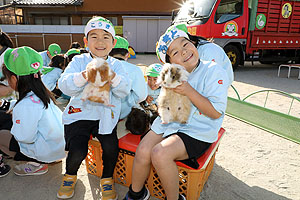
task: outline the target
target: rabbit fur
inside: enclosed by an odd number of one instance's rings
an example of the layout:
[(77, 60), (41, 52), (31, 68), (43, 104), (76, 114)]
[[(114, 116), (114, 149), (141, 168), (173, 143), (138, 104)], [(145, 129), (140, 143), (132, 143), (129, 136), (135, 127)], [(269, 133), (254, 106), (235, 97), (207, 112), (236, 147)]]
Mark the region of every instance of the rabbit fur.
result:
[(111, 70), (108, 64), (104, 59), (100, 58), (95, 58), (87, 65), (86, 70), (86, 74), (88, 82), (83, 91), (82, 98), (81, 98), (83, 101), (88, 100), (95, 102), (101, 103), (105, 105), (109, 105), (110, 99), (110, 82), (114, 76), (115, 72)]
[(157, 100), (158, 106), (158, 112), (163, 124), (166, 124), (172, 122), (187, 123), (190, 114), (191, 108), (191, 102), (187, 96), (174, 92), (173, 89), (180, 85), (183, 81), (187, 81), (189, 74), (184, 67), (176, 64), (170, 64), (168, 63), (164, 65), (159, 77), (157, 81), (161, 84), (162, 87), (159, 96)]

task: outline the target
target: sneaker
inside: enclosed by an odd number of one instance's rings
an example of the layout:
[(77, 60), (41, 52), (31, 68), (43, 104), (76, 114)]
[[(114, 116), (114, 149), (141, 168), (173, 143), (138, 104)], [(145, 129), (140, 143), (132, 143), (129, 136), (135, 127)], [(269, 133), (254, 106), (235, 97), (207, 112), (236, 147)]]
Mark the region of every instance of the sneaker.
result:
[(14, 168), (14, 172), (15, 174), (20, 176), (35, 175), (40, 175), (44, 174), (48, 172), (48, 165), (46, 164), (42, 164), (34, 162), (26, 162), (28, 163), (16, 165)]
[(150, 193), (148, 189), (146, 188), (144, 189), (146, 189), (142, 197), (137, 199), (136, 199), (129, 197), (129, 193), (128, 191), (124, 199), (122, 200), (148, 200), (150, 196)]
[(58, 192), (57, 193), (57, 197), (61, 199), (67, 199), (73, 197), (76, 183), (77, 181), (77, 175), (71, 175), (65, 174), (63, 177), (61, 186), (60, 187)]
[(184, 196), (181, 194), (179, 194), (179, 200), (186, 200), (185, 196)]
[(4, 164), (2, 155), (0, 153), (0, 177), (4, 177), (5, 176), (10, 172), (11, 168), (9, 165)]
[(117, 195), (114, 184), (114, 180), (111, 178), (103, 178), (100, 180), (101, 194), (101, 200), (116, 200), (118, 199), (118, 195)]

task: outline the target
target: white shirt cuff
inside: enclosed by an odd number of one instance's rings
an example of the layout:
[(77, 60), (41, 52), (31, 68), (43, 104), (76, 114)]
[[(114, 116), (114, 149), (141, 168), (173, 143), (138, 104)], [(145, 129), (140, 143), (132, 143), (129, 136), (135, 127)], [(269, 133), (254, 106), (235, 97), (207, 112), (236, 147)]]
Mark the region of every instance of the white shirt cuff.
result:
[(120, 76), (116, 74), (114, 78), (112, 80), (112, 85), (110, 86), (114, 87), (118, 86), (121, 81), (121, 76)]
[(79, 73), (74, 74), (73, 80), (75, 85), (78, 87), (83, 87), (86, 83), (87, 81), (83, 76), (81, 72)]

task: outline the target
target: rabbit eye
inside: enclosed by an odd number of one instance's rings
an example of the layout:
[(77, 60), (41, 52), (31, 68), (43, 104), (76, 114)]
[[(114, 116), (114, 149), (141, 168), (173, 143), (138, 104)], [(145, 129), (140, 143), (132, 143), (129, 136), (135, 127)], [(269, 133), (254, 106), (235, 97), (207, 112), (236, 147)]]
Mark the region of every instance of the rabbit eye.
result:
[(172, 79), (175, 79), (175, 75), (173, 75)]
[(171, 110), (169, 109), (171, 108), (167, 107), (168, 110)]
[(179, 107), (178, 110), (181, 110), (181, 107)]

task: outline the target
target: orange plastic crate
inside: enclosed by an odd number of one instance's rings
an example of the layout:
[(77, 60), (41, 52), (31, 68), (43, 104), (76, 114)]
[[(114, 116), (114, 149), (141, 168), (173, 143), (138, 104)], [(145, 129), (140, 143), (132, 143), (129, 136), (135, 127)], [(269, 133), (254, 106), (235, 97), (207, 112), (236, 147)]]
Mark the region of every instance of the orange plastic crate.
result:
[[(213, 168), (215, 158), (215, 154), (219, 145), (221, 139), (225, 131), (223, 128), (221, 128), (218, 135), (218, 140), (214, 143), (211, 146), (199, 159), (198, 157), (199, 169), (194, 169), (180, 162), (176, 162), (178, 166), (179, 176), (179, 192), (185, 196), (189, 200), (195, 200), (199, 198), (204, 185), (208, 178)], [(140, 136), (134, 135), (129, 133), (121, 138), (120, 137), (119, 144), (120, 150), (118, 160), (115, 169), (114, 174), (114, 178), (115, 182), (121, 184), (128, 187), (131, 183), (132, 169), (135, 151), (137, 147), (140, 140)], [(102, 172), (102, 160), (101, 157), (97, 156), (98, 152), (101, 153), (101, 148), (99, 142), (97, 141), (90, 140), (89, 145), (89, 152), (86, 161), (87, 169), (88, 173), (93, 174), (99, 176)], [(149, 190), (152, 196), (160, 199), (164, 199), (165, 193), (162, 186), (159, 178), (155, 170), (152, 165), (151, 169), (150, 174), (146, 182), (147, 187)], [(90, 159), (95, 157), (96, 159)], [(101, 160), (99, 160), (96, 158), (100, 158)], [(98, 143), (98, 145), (94, 143)], [(96, 154), (96, 156), (92, 155)]]
[(94, 140), (90, 139), (88, 145), (88, 153), (85, 159), (87, 172), (90, 174), (100, 177), (102, 176), (102, 150), (100, 142), (98, 140)]

